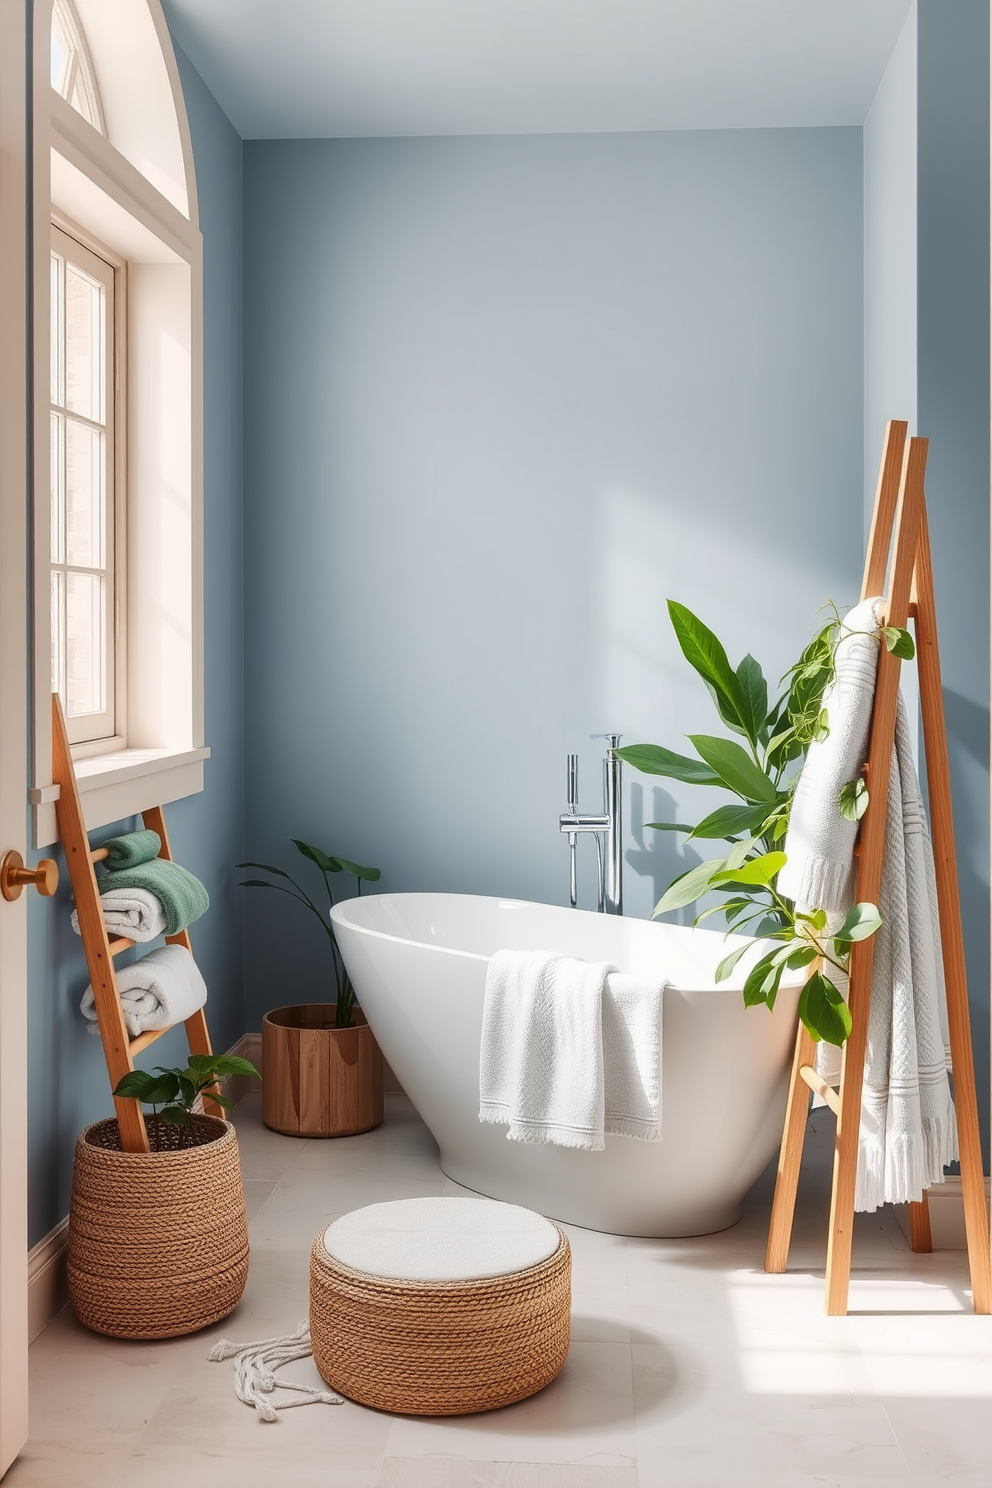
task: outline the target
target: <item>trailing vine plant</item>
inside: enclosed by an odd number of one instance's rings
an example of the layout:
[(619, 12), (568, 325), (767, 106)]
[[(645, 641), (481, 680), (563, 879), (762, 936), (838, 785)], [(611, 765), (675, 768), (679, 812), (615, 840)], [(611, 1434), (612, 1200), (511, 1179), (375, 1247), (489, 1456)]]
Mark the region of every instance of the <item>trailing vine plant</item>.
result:
[[(799, 911), (775, 887), (787, 855), (782, 850), (800, 763), (814, 740), (825, 738), (828, 727), (823, 695), (833, 678), (843, 619), (835, 605), (829, 606), (829, 617), (779, 683), (782, 690), (772, 702), (761, 666), (749, 653), (734, 670), (720, 641), (687, 607), (669, 599), (668, 610), (683, 655), (704, 681), (723, 724), (742, 741), (702, 734), (688, 736), (697, 757), (684, 756), (658, 745), (642, 744), (616, 749), (617, 756), (641, 771), (689, 784), (729, 789), (734, 799), (714, 810), (694, 826), (667, 822), (648, 823), (654, 830), (684, 833), (687, 841), (724, 841), (726, 853), (692, 867), (673, 881), (654, 909), (654, 916), (686, 907), (712, 891), (728, 896), (695, 916), (694, 925), (722, 912), (729, 933), (744, 931), (779, 943), (750, 969), (743, 987), (744, 1005), (774, 1007), (784, 973), (811, 967), (799, 998), (799, 1016), (815, 1040), (842, 1046), (851, 1029), (850, 1013), (830, 971), (847, 973), (852, 944), (873, 935), (883, 921), (874, 904), (855, 903), (840, 927), (827, 932), (827, 914), (822, 910)], [(844, 816), (857, 821), (868, 805), (868, 790), (861, 777), (844, 785), (837, 805)], [(903, 660), (914, 656), (913, 638), (902, 628), (881, 626), (875, 635)], [(716, 981), (726, 980), (751, 945), (745, 944), (731, 951), (717, 966)]]

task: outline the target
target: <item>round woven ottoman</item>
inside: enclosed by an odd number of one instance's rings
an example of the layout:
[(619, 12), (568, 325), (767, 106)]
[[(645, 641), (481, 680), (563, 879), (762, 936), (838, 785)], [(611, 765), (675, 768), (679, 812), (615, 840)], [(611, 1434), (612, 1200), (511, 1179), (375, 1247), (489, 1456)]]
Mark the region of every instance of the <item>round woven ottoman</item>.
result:
[(376, 1204), (342, 1216), (317, 1237), (312, 1248), (310, 1274), (310, 1328), (314, 1362), (329, 1386), (359, 1403), (389, 1412), (422, 1415), (458, 1415), (495, 1409), (529, 1397), (553, 1381), (563, 1365), (569, 1348), (571, 1257), (567, 1238), (554, 1224), (527, 1209), (483, 1199), (438, 1196)]

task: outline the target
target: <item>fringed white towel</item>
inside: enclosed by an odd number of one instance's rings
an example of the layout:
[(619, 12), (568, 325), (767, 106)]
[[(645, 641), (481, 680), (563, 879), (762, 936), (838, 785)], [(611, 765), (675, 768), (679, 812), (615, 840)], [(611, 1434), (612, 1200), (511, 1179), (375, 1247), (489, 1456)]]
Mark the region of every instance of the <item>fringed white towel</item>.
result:
[(648, 983), (638, 978), (612, 971), (607, 977), (602, 1006), (602, 1028), (604, 1071), (605, 1133), (652, 1141), (660, 1141), (660, 1097), (662, 1013), (664, 988), (661, 982)]
[[(132, 965), (116, 968), (116, 979), (125, 1022), (132, 1039), (149, 1030), (167, 1028), (182, 1022), (206, 1003), (207, 989), (194, 959), (184, 946), (171, 944), (150, 952)], [(91, 1032), (99, 1033), (93, 989), (89, 985), (83, 995), (80, 1009), (91, 1024)]]
[[(110, 934), (129, 938), (140, 943), (150, 941), (165, 932), (167, 923), (165, 911), (159, 899), (148, 890), (137, 888), (112, 889), (100, 899), (101, 907), (107, 929)], [(80, 934), (77, 909), (73, 909), (71, 916), (71, 925), (76, 935)]]
[(621, 974), (608, 963), (589, 963), (557, 953), (499, 951), (490, 960), (487, 976), (480, 1058), (480, 1121), (508, 1125), (507, 1139), (595, 1150), (604, 1148), (606, 1132), (657, 1141), (660, 1092), (661, 983), (649, 987)]
[[(302, 1321), (293, 1335), (239, 1344), (223, 1338), (210, 1350), (209, 1358), (212, 1363), (234, 1358), (235, 1391), (239, 1400), (253, 1408), (262, 1420), (273, 1423), (277, 1418), (276, 1411), (314, 1403), (343, 1404), (343, 1397), (328, 1390), (296, 1383), (277, 1377), (274, 1371), (285, 1364), (311, 1356), (312, 1352), (308, 1321)], [(300, 1397), (277, 1402), (271, 1398), (276, 1389), (295, 1392)]]
[[(949, 1083), (945, 996), (933, 858), (913, 759), (909, 720), (900, 694), (889, 788), (884, 859), (879, 904), (884, 923), (876, 934), (861, 1117), (855, 1209), (870, 1212), (886, 1202), (918, 1201), (927, 1187), (944, 1181), (944, 1166), (957, 1157), (957, 1132)], [(858, 825), (840, 815), (839, 788), (861, 774), (867, 752), (879, 643), (873, 635), (845, 637), (838, 648), (837, 677), (825, 700), (830, 734), (811, 748), (795, 795), (785, 847), (788, 860), (779, 878), (779, 890), (803, 908), (823, 908), (836, 924), (852, 903), (855, 890), (854, 846)], [(821, 1043), (817, 1052), (817, 1072), (835, 1084), (840, 1074), (839, 1051)], [(877, 600), (868, 600), (851, 611), (845, 623), (852, 630), (873, 630)]]

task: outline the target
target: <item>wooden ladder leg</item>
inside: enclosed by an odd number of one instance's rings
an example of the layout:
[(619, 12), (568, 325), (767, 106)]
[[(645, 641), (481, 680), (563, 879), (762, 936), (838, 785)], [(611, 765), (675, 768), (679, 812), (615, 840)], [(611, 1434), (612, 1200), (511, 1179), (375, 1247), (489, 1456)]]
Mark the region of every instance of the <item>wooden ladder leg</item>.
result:
[[(849, 1004), (853, 1027), (844, 1048), (838, 1110), (827, 1255), (825, 1307), (828, 1315), (843, 1315), (847, 1310), (851, 1262), (862, 1097), (873, 962), (874, 938), (854, 943), (851, 950)], [(867, 768), (870, 796), (859, 834), (858, 900), (878, 904), (885, 845), (890, 770), (894, 740), (900, 669), (899, 658), (880, 645), (870, 733)], [(914, 436), (905, 448), (895, 520), (891, 584), (886, 623), (899, 628), (907, 624), (923, 511), (923, 494), (928, 442)]]
[(799, 1074), (801, 1066), (812, 1063), (815, 1055), (815, 1044), (805, 1026), (801, 1022), (798, 1027), (795, 1050), (791, 1073), (784, 1126), (771, 1213), (764, 1268), (767, 1273), (783, 1273), (786, 1269), (794, 1221), (794, 1216), (811, 1092)]
[[(134, 1069), (129, 1037), (121, 1009), (114, 967), (70, 752), (64, 718), (58, 694), (53, 694), (52, 707), (53, 757), (53, 781), (60, 786), (56, 814), (77, 911), (80, 930), (112, 1091), (123, 1076)], [(135, 1099), (114, 1097), (123, 1151), (149, 1152), (149, 1141), (141, 1103)]]
[(919, 534), (915, 580), (917, 650), (931, 826), (940, 924), (966, 1232), (974, 1310), (981, 1315), (992, 1312), (989, 1219), (984, 1180), (956, 858), (949, 769), (936, 622), (931, 553), (925, 516)]
[(843, 1051), (833, 1169), (826, 1267), (825, 1311), (831, 1316), (844, 1315), (847, 1311), (852, 1252), (854, 1209), (859, 1141), (864, 1062), (866, 1049), (871, 970), (871, 940), (852, 946), (849, 1000), (853, 1027)]
[(918, 1202), (909, 1202), (910, 1239), (911, 1249), (917, 1253), (932, 1253), (932, 1237), (928, 1199), (925, 1190), (922, 1199)]

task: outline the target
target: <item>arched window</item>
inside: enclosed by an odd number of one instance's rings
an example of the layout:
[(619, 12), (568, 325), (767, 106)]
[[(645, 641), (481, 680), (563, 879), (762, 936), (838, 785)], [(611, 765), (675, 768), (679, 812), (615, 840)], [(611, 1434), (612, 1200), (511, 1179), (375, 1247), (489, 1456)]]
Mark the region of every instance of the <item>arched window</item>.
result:
[(51, 29), (51, 86), (91, 124), (102, 133), (106, 134), (99, 94), (84, 34), (80, 25), (72, 0), (54, 0)]
[(35, 151), (34, 200), (51, 202), (51, 240), (36, 214), (35, 469), (35, 746), (32, 789), (37, 847), (57, 840), (51, 776), (50, 689), (62, 694), (87, 821), (92, 828), (202, 789), (204, 748), (202, 718), (202, 258), (190, 140), (179, 74), (160, 0), (35, 0), (36, 45), (50, 35), (49, 88), (36, 57), (34, 135), (50, 141), (50, 152)]

